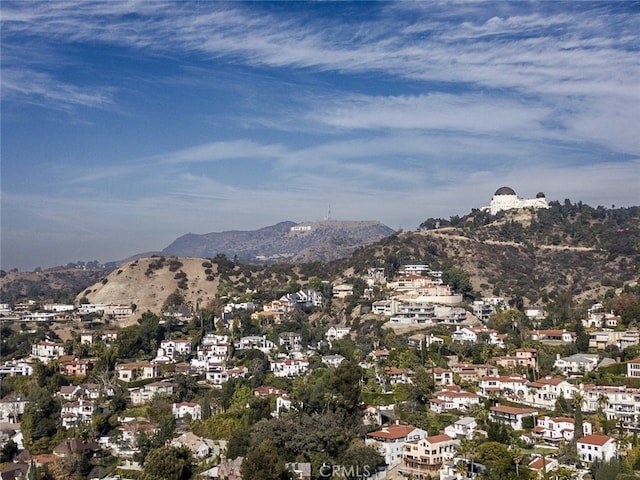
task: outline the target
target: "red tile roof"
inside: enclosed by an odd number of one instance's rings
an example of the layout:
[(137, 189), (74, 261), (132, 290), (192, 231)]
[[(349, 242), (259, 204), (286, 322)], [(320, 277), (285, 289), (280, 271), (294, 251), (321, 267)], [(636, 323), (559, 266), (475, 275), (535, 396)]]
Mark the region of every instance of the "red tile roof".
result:
[(390, 440), (404, 438), (417, 428), (411, 425), (390, 425), (392, 426), (384, 427), (380, 430), (368, 433), (367, 436), (374, 438), (381, 438), (386, 440)]
[(588, 444), (601, 446), (613, 439), (607, 435), (588, 435), (577, 440), (577, 444), (578, 443)]

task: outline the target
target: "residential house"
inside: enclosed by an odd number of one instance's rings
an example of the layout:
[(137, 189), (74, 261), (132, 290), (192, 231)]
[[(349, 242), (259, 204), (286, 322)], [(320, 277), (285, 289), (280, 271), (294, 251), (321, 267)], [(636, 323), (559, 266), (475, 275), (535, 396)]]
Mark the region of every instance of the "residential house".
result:
[(522, 421), (525, 417), (534, 417), (538, 414), (537, 410), (529, 408), (520, 408), (501, 405), (497, 405), (490, 408), (489, 420), (499, 423), (507, 424), (516, 430), (520, 430), (523, 428)]
[(627, 362), (627, 377), (632, 378), (640, 378), (640, 357), (637, 357)]
[(339, 298), (343, 299), (348, 296), (353, 295), (353, 284), (348, 284), (342, 283), (340, 284), (333, 285), (332, 290), (332, 296), (335, 298)]
[(531, 331), (530, 335), (532, 340), (536, 341), (554, 343), (571, 343), (575, 342), (576, 337), (576, 333), (563, 329), (561, 330), (535, 330)]
[(68, 429), (81, 423), (91, 423), (93, 415), (98, 409), (96, 402), (89, 400), (78, 399), (80, 400), (65, 403), (62, 405), (61, 416), (63, 426)]
[(428, 403), (431, 410), (437, 413), (442, 413), (453, 410), (462, 411), (468, 410), (474, 405), (479, 404), (479, 398), (477, 394), (465, 391), (456, 386), (451, 386), (435, 393)]
[(587, 463), (591, 463), (596, 460), (603, 461), (608, 461), (616, 457), (618, 453), (616, 440), (606, 435), (588, 435), (576, 440), (578, 456), (580, 460)]
[(308, 462), (289, 462), (284, 465), (293, 475), (297, 480), (310, 480), (312, 477), (311, 472), (312, 464)]
[(537, 408), (541, 408), (549, 410), (553, 410), (559, 397), (564, 397), (567, 401), (571, 400), (578, 389), (575, 385), (571, 384), (561, 377), (546, 376), (528, 384), (528, 392), (525, 398), (521, 402)]
[(118, 379), (127, 382), (135, 381), (139, 380), (156, 378), (160, 376), (160, 366), (146, 362), (136, 362), (132, 363), (120, 364), (116, 365), (116, 371), (118, 375)]
[(33, 345), (32, 346), (32, 356), (38, 359), (43, 363), (47, 364), (51, 361), (57, 359), (65, 354), (64, 349), (64, 343), (59, 342), (55, 342), (48, 340), (43, 340)]
[[(573, 440), (575, 433), (575, 420), (567, 417), (558, 417), (542, 416), (537, 419), (537, 423), (532, 432), (535, 437), (550, 443), (556, 443), (562, 440), (567, 441)], [(579, 437), (592, 434), (592, 428), (590, 422), (583, 422), (583, 431), (578, 434)]]
[(347, 359), (341, 355), (326, 355), (322, 357), (322, 362), (328, 366), (335, 368), (336, 368), (345, 360)]
[(325, 338), (330, 341), (335, 339), (339, 340), (344, 338), (350, 334), (350, 327), (341, 325), (331, 325), (328, 329), (325, 335)]
[(448, 370), (440, 367), (436, 367), (431, 369), (430, 373), (432, 374), (434, 383), (437, 386), (448, 386), (454, 384), (453, 377), (454, 373), (450, 370)]
[(389, 366), (384, 368), (384, 375), (390, 385), (403, 384), (407, 384), (412, 383), (411, 378), (413, 374), (412, 370), (406, 369)]
[(273, 374), (278, 377), (288, 377), (302, 375), (307, 373), (309, 369), (309, 361), (305, 358), (301, 359), (288, 359), (272, 361), (270, 367)]
[(528, 392), (528, 385), (529, 381), (526, 377), (518, 375), (512, 375), (510, 376), (486, 376), (479, 379), (478, 382), (479, 391), (482, 396), (487, 397), (494, 393), (512, 397), (515, 399), (520, 399), (526, 396)]
[(444, 433), (448, 435), (452, 438), (465, 438), (470, 440), (473, 439), (474, 435), (477, 431), (478, 427), (477, 421), (472, 417), (463, 417), (458, 420), (444, 429)]
[(419, 440), (427, 436), (427, 432), (421, 429), (411, 425), (401, 425), (397, 424), (384, 427), (376, 431), (368, 433), (365, 439), (365, 444), (374, 448), (383, 456), (389, 469), (394, 467), (402, 462), (403, 448), (405, 442)]
[(459, 376), (461, 381), (476, 382), (481, 378), (487, 376), (498, 376), (498, 367), (487, 364), (473, 364), (465, 362), (451, 364), (450, 368), (453, 373)]
[(507, 370), (513, 370), (518, 367), (529, 369), (537, 370), (537, 350), (533, 348), (519, 348), (521, 349), (516, 349), (512, 355), (494, 357), (493, 359), (496, 364)]
[(235, 344), (235, 350), (255, 349), (259, 350), (268, 355), (275, 347), (275, 343), (267, 339), (266, 334), (261, 336), (247, 336), (240, 338), (239, 342)]
[(381, 361), (388, 360), (390, 355), (390, 353), (388, 349), (384, 348), (385, 349), (377, 349), (372, 351), (369, 355), (373, 360), (377, 361)]
[(444, 339), (435, 336), (431, 333), (428, 334), (424, 333), (419, 333), (408, 337), (408, 345), (410, 348), (414, 348), (418, 350), (422, 350), (423, 345), (428, 348), (434, 345), (444, 345)]
[(560, 465), (556, 458), (544, 456), (536, 455), (531, 458), (532, 459), (527, 466), (533, 473), (536, 479), (543, 479), (548, 478), (549, 473), (556, 469)]
[(288, 351), (293, 350), (300, 350), (302, 346), (302, 342), (301, 335), (296, 332), (283, 332), (278, 335), (278, 342), (281, 347)]
[(266, 397), (273, 396), (286, 395), (287, 393), (286, 391), (273, 387), (265, 386), (261, 386), (254, 389), (254, 395), (258, 397)]
[(166, 339), (161, 341), (160, 345), (160, 349), (162, 349), (167, 357), (169, 357), (173, 361), (177, 355), (182, 356), (186, 356), (190, 355), (192, 347), (192, 341), (189, 337), (185, 339)]
[(207, 441), (203, 438), (198, 436), (191, 432), (186, 432), (171, 441), (170, 445), (178, 448), (185, 447), (192, 453), (194, 457), (200, 459), (205, 458), (211, 454), (211, 447)]
[(73, 358), (72, 360), (61, 361), (60, 366), (60, 370), (63, 375), (67, 376), (84, 377), (92, 370), (94, 365), (93, 360)]
[(192, 402), (188, 402), (184, 401), (186, 402), (174, 403), (172, 405), (172, 411), (174, 418), (178, 419), (182, 419), (188, 416), (192, 420), (200, 420), (202, 417), (202, 408), (199, 404)]
[(595, 370), (598, 364), (599, 356), (595, 354), (585, 354), (580, 353), (561, 358), (559, 354), (557, 354), (557, 358), (554, 364), (554, 368), (558, 369), (563, 375), (577, 374), (581, 374)]
[(150, 383), (142, 387), (129, 388), (129, 394), (132, 404), (136, 406), (143, 405), (149, 402), (159, 396), (166, 396), (174, 394), (176, 389), (176, 384), (164, 381), (160, 381), (156, 382)]
[(403, 446), (403, 459), (398, 471), (401, 475), (411, 478), (420, 479), (439, 477), (440, 470), (443, 469), (445, 463), (453, 459), (460, 444), (460, 440), (451, 438), (448, 434), (441, 434), (414, 441), (406, 442)]

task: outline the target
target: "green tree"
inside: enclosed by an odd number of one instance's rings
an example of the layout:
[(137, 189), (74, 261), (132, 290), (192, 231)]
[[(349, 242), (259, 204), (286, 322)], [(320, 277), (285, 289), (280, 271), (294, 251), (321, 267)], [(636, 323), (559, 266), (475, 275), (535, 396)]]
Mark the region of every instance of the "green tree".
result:
[(187, 480), (191, 478), (193, 473), (193, 459), (190, 451), (185, 447), (162, 446), (151, 450), (148, 454), (145, 460), (142, 479), (145, 480)]
[(243, 480), (287, 480), (291, 478), (290, 472), (286, 468), (284, 460), (273, 442), (269, 440), (265, 440), (253, 448), (250, 449), (242, 464), (241, 471)]

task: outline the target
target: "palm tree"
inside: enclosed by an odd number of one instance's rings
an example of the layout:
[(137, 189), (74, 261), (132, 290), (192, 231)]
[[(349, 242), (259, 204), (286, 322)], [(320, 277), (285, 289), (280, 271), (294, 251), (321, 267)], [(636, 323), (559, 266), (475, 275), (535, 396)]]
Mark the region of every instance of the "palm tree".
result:
[(517, 446), (512, 444), (513, 445), (510, 445), (509, 449), (511, 453), (511, 457), (516, 467), (516, 476), (519, 477), (519, 465), (522, 461), (524, 456), (522, 452)]

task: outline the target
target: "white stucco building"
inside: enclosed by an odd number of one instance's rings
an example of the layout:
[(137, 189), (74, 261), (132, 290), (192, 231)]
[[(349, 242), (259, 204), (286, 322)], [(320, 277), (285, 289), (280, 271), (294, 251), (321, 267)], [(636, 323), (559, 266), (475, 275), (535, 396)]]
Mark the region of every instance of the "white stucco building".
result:
[(510, 209), (533, 208), (537, 209), (542, 208), (548, 209), (549, 207), (544, 193), (540, 192), (532, 199), (520, 198), (513, 189), (509, 187), (503, 186), (495, 192), (490, 203), (490, 206), (481, 208), (482, 210), (487, 211), (494, 215), (501, 211), (512, 210)]

